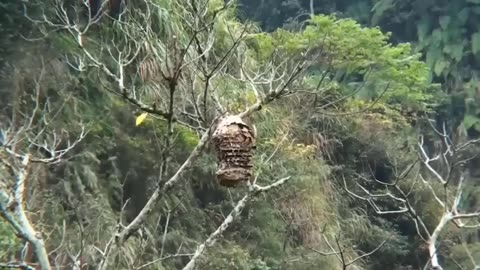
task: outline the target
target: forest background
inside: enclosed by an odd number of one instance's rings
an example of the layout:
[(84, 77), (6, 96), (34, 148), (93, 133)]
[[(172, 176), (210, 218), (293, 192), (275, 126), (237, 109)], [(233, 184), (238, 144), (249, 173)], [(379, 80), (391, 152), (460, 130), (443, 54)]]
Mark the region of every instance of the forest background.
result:
[[(0, 268), (43, 269), (424, 269), (478, 269), (480, 265), (480, 235), (478, 229), (480, 210), (480, 161), (477, 143), (480, 138), (480, 82), (480, 1), (379, 0), (281, 1), (156, 0), (130, 1), (34, 1), (0, 2), (0, 159)], [(208, 135), (223, 113), (239, 114), (249, 126), (254, 126), (257, 144), (253, 160), (255, 185), (226, 188), (217, 182), (215, 148)]]

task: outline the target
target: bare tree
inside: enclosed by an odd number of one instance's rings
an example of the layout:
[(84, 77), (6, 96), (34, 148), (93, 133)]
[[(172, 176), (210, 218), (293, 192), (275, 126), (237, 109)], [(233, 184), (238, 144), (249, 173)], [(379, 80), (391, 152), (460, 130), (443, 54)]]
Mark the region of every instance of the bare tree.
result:
[(198, 262), (197, 262), (200, 257), (206, 250), (206, 248), (211, 247), (215, 242), (229, 226), (241, 213), (248, 202), (261, 193), (280, 186), (291, 177), (286, 177), (281, 179), (270, 185), (262, 187), (256, 184), (255, 181), (249, 186), (249, 191), (236, 205), (231, 212), (225, 219), (219, 227), (201, 244), (197, 248), (194, 254), (188, 263), (183, 269), (186, 270), (194, 270)]
[[(463, 209), (461, 203), (468, 188), (467, 183), (472, 179), (464, 165), (474, 157), (469, 153), (472, 147), (479, 143), (480, 139), (472, 140), (462, 143), (454, 143), (445, 126), (440, 131), (430, 122), (431, 127), (437, 136), (440, 146), (435, 155), (425, 144), (423, 135), (421, 136), (418, 145), (419, 162), (410, 165), (399, 174), (395, 178), (391, 183), (385, 183), (373, 177), (373, 181), (360, 174), (358, 179), (379, 185), (386, 191), (379, 193), (368, 189), (357, 180), (356, 185), (362, 192), (355, 192), (347, 186), (347, 182), (344, 178), (344, 186), (347, 192), (352, 196), (368, 203), (377, 214), (403, 214), (409, 216), (414, 223), (419, 237), (426, 243), (430, 260), (424, 267), (439, 270), (443, 269), (439, 257), (439, 248), (441, 241), (441, 236), (449, 224), (453, 224), (459, 228), (476, 228), (480, 227), (479, 219), (480, 211), (471, 211)], [(421, 188), (421, 185), (429, 189), (441, 214), (436, 217), (436, 223), (433, 228), (429, 228), (413, 202), (417, 199), (413, 194), (415, 189)], [(379, 201), (387, 199), (394, 203), (394, 208), (382, 205)], [(411, 184), (403, 182), (414, 174)]]
[[(51, 269), (50, 259), (41, 232), (37, 231), (29, 216), (29, 211), (25, 206), (28, 194), (26, 190), (35, 178), (31, 175), (37, 163), (46, 165), (63, 162), (71, 150), (80, 143), (87, 133), (84, 126), (80, 125), (81, 132), (73, 141), (66, 130), (55, 130), (51, 125), (52, 118), (60, 112), (52, 111), (50, 102), (41, 94), (46, 70), (43, 66), (34, 83), (34, 89), (28, 89), (29, 93), (34, 97), (33, 102), (23, 106), (21, 94), (17, 99), (9, 117), (2, 117), (0, 124), (0, 216), (11, 225), (17, 236), (26, 242), (26, 248), (31, 249), (37, 258), (40, 269), (45, 270)], [(18, 261), (1, 264), (0, 267), (28, 269), (35, 269), (26, 262), (26, 257)]]
[[(184, 173), (191, 168), (210, 140), (219, 120), (227, 116), (235, 115), (241, 119), (247, 118), (273, 101), (295, 93), (297, 81), (311, 64), (318, 59), (308, 48), (302, 54), (289, 55), (279, 50), (274, 50), (266, 61), (260, 65), (251, 64), (246, 56), (248, 47), (245, 41), (252, 33), (250, 24), (224, 24), (226, 37), (222, 49), (216, 48), (218, 27), (232, 4), (230, 0), (213, 9), (209, 0), (193, 1), (172, 1), (170, 8), (160, 7), (152, 0), (144, 0), (122, 11), (117, 18), (112, 20), (112, 27), (119, 37), (111, 40), (102, 39), (93, 29), (109, 18), (104, 12), (83, 21), (79, 15), (84, 8), (90, 11), (90, 1), (82, 1), (82, 5), (68, 5), (62, 0), (52, 0), (56, 10), (54, 16), (43, 15), (40, 19), (28, 17), (34, 23), (46, 26), (43, 34), (47, 35), (54, 30), (66, 32), (77, 44), (79, 49), (65, 55), (69, 65), (79, 73), (95, 69), (101, 81), (105, 81), (103, 88), (151, 116), (167, 122), (168, 132), (164, 137), (165, 145), (162, 161), (160, 179), (145, 205), (132, 221), (127, 224), (117, 224), (115, 233), (104, 247), (93, 247), (101, 254), (97, 268), (102, 270), (113, 267), (115, 259), (128, 239), (144, 225), (160, 199), (180, 182)], [(199, 245), (194, 253), (167, 255), (137, 268), (175, 256), (191, 256), (190, 262), (183, 269), (195, 269), (198, 260), (203, 254), (240, 214), (247, 202), (257, 195), (283, 184), (290, 177), (287, 177), (264, 187), (257, 185), (255, 180), (249, 183), (249, 191), (236, 205), (218, 229)], [(182, 165), (170, 172), (175, 125), (183, 125), (196, 131), (200, 137), (199, 142)], [(255, 93), (256, 101), (251, 104), (244, 104), (242, 110), (234, 110), (228, 103), (229, 87), (225, 80), (247, 86)], [(168, 19), (161, 30), (154, 24), (169, 13), (174, 13), (180, 21)], [(38, 250), (40, 256), (46, 250)]]
[[(347, 270), (351, 266), (355, 265), (355, 263), (359, 262), (368, 257), (372, 255), (378, 251), (388, 242), (389, 238), (388, 238), (383, 241), (375, 248), (368, 252), (364, 252), (350, 247), (350, 248), (341, 243), (341, 236), (334, 236), (335, 243), (335, 247), (331, 242), (325, 234), (323, 234), (323, 239), (327, 245), (330, 250), (328, 252), (315, 249), (311, 248), (312, 251), (323, 256), (334, 256), (338, 259), (342, 266), (342, 270)], [(361, 255), (351, 258), (349, 251), (353, 251), (353, 252)]]

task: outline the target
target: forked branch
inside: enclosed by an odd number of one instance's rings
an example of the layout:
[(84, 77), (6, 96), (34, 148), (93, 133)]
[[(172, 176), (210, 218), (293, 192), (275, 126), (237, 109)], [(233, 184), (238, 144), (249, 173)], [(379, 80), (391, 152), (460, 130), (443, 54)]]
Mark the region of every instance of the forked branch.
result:
[[(88, 135), (85, 128), (82, 124), (79, 136), (73, 141), (68, 140), (68, 133), (63, 130), (60, 136), (54, 131), (49, 131), (49, 123), (52, 118), (51, 116), (59, 113), (64, 104), (55, 112), (50, 111), (51, 105), (48, 101), (42, 102), (41, 92), (44, 85), (42, 81), (45, 73), (43, 65), (37, 79), (33, 80), (35, 86), (32, 94), (34, 103), (24, 107), (14, 107), (9, 120), (7, 115), (0, 124), (0, 176), (4, 181), (0, 181), (0, 215), (13, 229), (16, 235), (28, 243), (31, 247), (41, 270), (48, 270), (52, 268), (41, 232), (37, 231), (28, 216), (25, 205), (28, 198), (27, 190), (31, 185), (33, 177), (30, 173), (33, 163), (42, 163), (48, 165), (60, 162)], [(34, 269), (22, 257), (19, 262), (2, 264), (5, 267), (13, 268), (12, 266), (23, 269)], [(27, 89), (16, 89), (21, 92)]]
[(338, 237), (335, 237), (337, 248), (333, 247), (333, 246), (325, 235), (322, 236), (329, 247), (331, 251), (325, 252), (311, 248), (310, 249), (315, 252), (323, 256), (336, 256), (342, 265), (342, 270), (346, 270), (355, 263), (363, 259), (372, 255), (382, 248), (389, 240), (391, 238), (389, 237), (383, 241), (376, 247), (370, 251), (362, 254), (352, 259), (346, 258), (346, 248), (342, 246)]
[[(432, 156), (427, 149), (422, 135), (418, 144), (418, 154), (422, 164), (428, 171), (430, 176), (418, 174), (407, 192), (402, 187), (397, 179), (393, 181), (393, 184), (381, 182), (375, 178), (373, 182), (382, 186), (387, 190), (385, 193), (374, 193), (368, 190), (356, 181), (356, 185), (362, 190), (362, 195), (354, 192), (349, 189), (344, 178), (344, 182), (345, 190), (353, 197), (368, 202), (377, 214), (407, 214), (415, 224), (418, 235), (427, 243), (430, 260), (427, 264), (434, 269), (440, 270), (443, 269), (440, 262), (438, 254), (438, 247), (441, 234), (449, 223), (452, 222), (460, 228), (479, 228), (480, 211), (466, 212), (462, 211), (460, 204), (469, 179), (469, 174), (463, 166), (470, 158), (461, 160), (468, 147), (472, 147), (480, 141), (478, 140), (471, 140), (457, 146), (453, 144), (453, 141), (448, 134), (444, 124), (442, 131), (437, 130), (432, 123), (431, 127), (438, 136), (441, 148), (437, 150), (437, 154)], [(431, 191), (433, 198), (441, 210), (441, 215), (437, 217), (437, 222), (433, 230), (428, 229), (420, 216), (418, 215), (414, 205), (411, 201), (412, 190), (420, 183)], [(378, 198), (388, 198), (396, 205), (397, 209), (383, 210), (376, 200)], [(437, 182), (441, 184), (442, 188), (438, 190), (432, 181), (432, 177)], [(475, 220), (477, 223), (469, 224), (463, 220)], [(457, 177), (456, 181), (452, 181), (453, 177)], [(363, 180), (369, 180), (362, 177)]]
[(262, 187), (254, 183), (251, 184), (249, 188), (249, 192), (238, 202), (230, 213), (224, 220), (220, 226), (201, 244), (197, 248), (194, 254), (183, 270), (193, 270), (197, 268), (198, 261), (205, 251), (215, 243), (217, 239), (221, 237), (222, 235), (234, 221), (238, 218), (248, 202), (252, 200), (256, 196), (263, 192), (266, 192), (272, 189), (280, 186), (290, 179), (290, 177), (286, 177), (281, 179), (270, 185)]

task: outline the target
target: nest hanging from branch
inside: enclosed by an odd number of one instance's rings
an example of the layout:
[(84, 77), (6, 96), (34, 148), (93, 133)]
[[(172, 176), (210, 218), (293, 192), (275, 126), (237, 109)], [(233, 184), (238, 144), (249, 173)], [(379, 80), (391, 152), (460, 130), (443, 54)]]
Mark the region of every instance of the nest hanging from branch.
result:
[(217, 155), (217, 167), (216, 178), (220, 185), (228, 187), (233, 187), (250, 180), (252, 176), (253, 166), (252, 161), (253, 151), (255, 147), (255, 134), (252, 128), (242, 121), (241, 117), (235, 116), (228, 116), (221, 120), (213, 134), (213, 140)]

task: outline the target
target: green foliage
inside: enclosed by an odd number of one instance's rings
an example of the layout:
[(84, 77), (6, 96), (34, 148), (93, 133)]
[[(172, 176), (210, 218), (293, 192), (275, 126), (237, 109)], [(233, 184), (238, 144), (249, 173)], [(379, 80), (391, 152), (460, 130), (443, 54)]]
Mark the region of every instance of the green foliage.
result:
[[(257, 100), (250, 84), (232, 77), (240, 74), (239, 62), (246, 62), (244, 68), (260, 72), (270, 60), (279, 65), (287, 59), (292, 59), (282, 72), (291, 70), (298, 59), (316, 59), (315, 64), (291, 88), (299, 91), (264, 107), (249, 120), (256, 124), (258, 144), (254, 161), (258, 184), (265, 185), (287, 175), (293, 176), (287, 185), (252, 202), (217, 244), (201, 259), (203, 269), (337, 269), (340, 265), (335, 256), (324, 257), (312, 252), (310, 248), (331, 252), (326, 239), (340, 238), (345, 247), (357, 246), (361, 251), (350, 249), (346, 255), (351, 258), (373, 249), (386, 238), (392, 238), (377, 254), (355, 264), (356, 269), (399, 269), (417, 264), (413, 260), (415, 235), (401, 218), (375, 216), (369, 208), (354, 202), (342, 189), (344, 176), (351, 184), (359, 175), (380, 174), (392, 181), (392, 156), (400, 167), (417, 158), (408, 149), (416, 140), (411, 124), (417, 120), (416, 114), (430, 111), (439, 99), (437, 89), (429, 84), (429, 66), (438, 74), (444, 74), (453, 62), (463, 61), (465, 52), (478, 46), (477, 41), (455, 43), (458, 17), (444, 15), (419, 25), (418, 32), (427, 53), (427, 65), (408, 43), (391, 44), (392, 34), (383, 32), (379, 27), (369, 28), (352, 19), (346, 19), (344, 14), (311, 16), (301, 28), (292, 27), (264, 33), (254, 25), (238, 21), (235, 8), (223, 12), (212, 26), (212, 36), (201, 36), (202, 40), (214, 40), (206, 63), (228, 51), (245, 29), (246, 34), (228, 63), (228, 72), (211, 78), (211, 82), (218, 91), (219, 100), (232, 113), (240, 112)], [(55, 231), (47, 243), (54, 249), (62, 240), (62, 229), (57, 225), (65, 223), (67, 244), (61, 251), (78, 250), (84, 241), (103, 248), (109, 240), (121, 213), (122, 224), (126, 224), (138, 213), (155, 187), (175, 172), (199, 141), (198, 133), (187, 125), (174, 125), (172, 145), (164, 139), (168, 132), (166, 122), (151, 116), (136, 123), (136, 116), (143, 114), (118, 97), (105, 92), (116, 83), (91, 69), (82, 74), (64, 68), (65, 80), (54, 80), (49, 93), (53, 107), (62, 107), (52, 126), (65, 129), (74, 134), (78, 132), (77, 119), (89, 124), (89, 135), (64, 165), (51, 167), (46, 186), (39, 197), (30, 196), (36, 224), (43, 231)], [(245, 189), (224, 189), (215, 182), (215, 159), (210, 147), (192, 169), (183, 175), (181, 183), (164, 197), (148, 218), (146, 225), (121, 250), (115, 269), (125, 269), (133, 261), (140, 264), (167, 254), (189, 253), (221, 223), (235, 201), (244, 195)], [(153, 45), (140, 48), (141, 60), (150, 61), (146, 67), (153, 77), (143, 81), (133, 75), (142, 62), (131, 64), (136, 67), (125, 70), (127, 77), (147, 105), (168, 94), (168, 90), (158, 83), (159, 69), (165, 69), (165, 58), (174, 57), (166, 53), (189, 44), (193, 30), (179, 6), (191, 2), (155, 0), (150, 20), (143, 20), (141, 3), (132, 3), (135, 12), (126, 13), (127, 23), (104, 21), (86, 39), (85, 47), (100, 57), (107, 55), (105, 48), (112, 48), (112, 39), (127, 47), (119, 33), (128, 33), (135, 42), (144, 38), (138, 24), (155, 29), (148, 38)], [(175, 98), (176, 114), (184, 113), (191, 104), (181, 99), (203, 87), (204, 79), (195, 65), (189, 64), (182, 80), (187, 81)], [(73, 38), (59, 33), (49, 40), (57, 56), (80, 51)], [(305, 9), (309, 1), (262, 1), (260, 7), (272, 9), (263, 14), (276, 14), (280, 4), (286, 9)], [(434, 223), (436, 208), (426, 202), (429, 194), (421, 188), (411, 193), (423, 199), (415, 203), (427, 218), (429, 226)], [(148, 269), (179, 269), (185, 265), (186, 258), (176, 257), (164, 260)], [(398, 1), (376, 1), (374, 19), (381, 21)], [(0, 222), (0, 250), (7, 245), (19, 250), (9, 229)], [(358, 1), (343, 10), (349, 14), (370, 9), (367, 1)], [(477, 125), (473, 91), (471, 98), (466, 128)], [(223, 1), (209, 1), (207, 13), (210, 17), (223, 5)], [(93, 248), (85, 256), (93, 266), (99, 255)], [(330, 10), (334, 1), (325, 1), (325, 6), (315, 4), (315, 10)], [(168, 165), (164, 167), (165, 153), (171, 154)], [(113, 72), (119, 71), (107, 61)], [(59, 106), (71, 95), (64, 107)]]
[(203, 265), (206, 269), (219, 270), (227, 269), (238, 270), (270, 270), (271, 268), (267, 266), (264, 262), (259, 259), (252, 259), (250, 255), (241, 247), (234, 242), (226, 241), (222, 243), (217, 245), (208, 255), (208, 260)]
[[(452, 2), (414, 1), (401, 1), (381, 0), (375, 4), (389, 7), (386, 9), (376, 10), (374, 24), (386, 25), (395, 21), (393, 30), (397, 36), (402, 36), (415, 43), (416, 49), (424, 54), (428, 65), (431, 69), (435, 77), (444, 82), (443, 88), (447, 93), (460, 92), (470, 87), (463, 87), (464, 82), (475, 78), (480, 69), (476, 63), (478, 59), (478, 53), (480, 49), (480, 38), (477, 27), (478, 23), (478, 15), (480, 10), (477, 1), (469, 1), (465, 0)], [(467, 128), (478, 129), (475, 113), (471, 113), (471, 105), (467, 97), (466, 103), (469, 108), (465, 115), (453, 115), (458, 121), (462, 121)], [(452, 104), (453, 110), (461, 111), (456, 104)], [(412, 31), (414, 26), (417, 31)], [(416, 32), (416, 36), (411, 35)]]
[(471, 42), (472, 49), (472, 53), (475, 55), (477, 55), (480, 50), (480, 33), (478, 32), (472, 35), (472, 44)]
[(480, 245), (477, 243), (467, 244), (463, 243), (456, 246), (452, 248), (451, 253), (447, 261), (448, 261), (447, 267), (459, 267), (467, 268), (476, 267), (478, 264), (478, 259), (480, 256)]
[(21, 246), (21, 243), (15, 234), (13, 229), (10, 224), (3, 220), (0, 220), (0, 260), (5, 261), (9, 261), (16, 256), (15, 254)]
[[(463, 83), (469, 80), (479, 72), (480, 68), (478, 64), (479, 41), (478, 16), (480, 12), (480, 7), (478, 1), (464, 0), (455, 1), (391, 0), (372, 0), (352, 1), (346, 0), (344, 1), (324, 1), (320, 3), (314, 2), (314, 10), (316, 14), (333, 13), (340, 17), (346, 18), (350, 17), (366, 25), (380, 26), (382, 30), (392, 32), (390, 40), (396, 43), (411, 42), (415, 50), (421, 53), (430, 70), (432, 79), (437, 82), (442, 82), (442, 88), (447, 93), (463, 93)], [(302, 14), (310, 12), (309, 1), (296, 0), (286, 1), (262, 1), (262, 5), (257, 5), (248, 0), (242, 0), (243, 8), (250, 18), (261, 21), (266, 29), (273, 30), (292, 20), (297, 20), (303, 24), (309, 17)], [(446, 121), (453, 122), (455, 127), (465, 119), (468, 126), (472, 126), (472, 114), (466, 116), (461, 112), (463, 105), (452, 99), (448, 109), (445, 113), (451, 115), (453, 119), (443, 119)], [(367, 10), (367, 12), (360, 12), (360, 10)], [(273, 16), (277, 20), (270, 20)], [(265, 17), (259, 16), (264, 13)]]
[(346, 94), (352, 94), (361, 99), (374, 100), (381, 97), (383, 101), (398, 103), (415, 110), (425, 109), (425, 104), (432, 96), (428, 82), (428, 68), (419, 60), (422, 55), (413, 53), (410, 44), (400, 44), (395, 46), (388, 43), (389, 34), (384, 34), (377, 28), (363, 28), (355, 21), (351, 19), (338, 19), (334, 16), (314, 16), (309, 20), (305, 29), (299, 32), (292, 32), (280, 29), (270, 35), (260, 34), (255, 36), (256, 50), (260, 59), (268, 59), (274, 50), (280, 49), (288, 55), (297, 55), (305, 52), (313, 59), (318, 59), (317, 67), (326, 69), (337, 76), (341, 75), (345, 77), (343, 84)]

